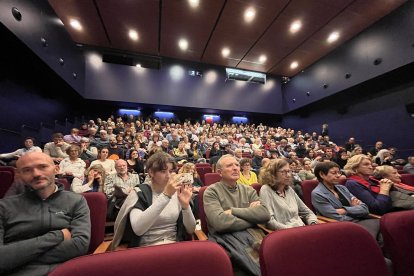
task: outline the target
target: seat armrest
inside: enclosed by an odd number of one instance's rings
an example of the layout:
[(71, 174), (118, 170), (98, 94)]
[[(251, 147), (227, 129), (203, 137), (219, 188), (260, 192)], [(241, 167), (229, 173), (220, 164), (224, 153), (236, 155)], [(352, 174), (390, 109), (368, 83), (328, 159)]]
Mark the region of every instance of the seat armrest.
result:
[(273, 232), (274, 231), (268, 228), (263, 224), (257, 224), (258, 228), (262, 229), (266, 234), (269, 234)]
[(203, 241), (204, 240), (208, 240), (208, 238), (206, 234), (201, 230), (195, 230), (194, 234), (196, 235), (197, 240)]
[(112, 241), (105, 241), (103, 242), (97, 247), (93, 253), (94, 254), (104, 253), (110, 251), (109, 249), (111, 245)]
[(337, 222), (336, 220), (328, 218), (323, 216), (317, 215), (317, 219), (322, 221), (326, 223), (327, 222)]
[(374, 214), (370, 213), (368, 216), (371, 218), (377, 219), (381, 219), (381, 216)]

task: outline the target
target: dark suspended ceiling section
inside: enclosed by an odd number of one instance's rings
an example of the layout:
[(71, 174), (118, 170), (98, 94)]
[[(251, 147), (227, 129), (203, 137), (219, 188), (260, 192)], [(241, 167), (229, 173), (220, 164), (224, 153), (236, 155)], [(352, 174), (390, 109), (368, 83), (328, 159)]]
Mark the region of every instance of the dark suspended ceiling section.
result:
[[(257, 71), (284, 76), (293, 76), (311, 65), (345, 42), (354, 37), (380, 19), (403, 4), (406, 0), (281, 0), (213, 0), (200, 0), (198, 8), (192, 9), (187, 0), (134, 0), (49, 0), (50, 4), (64, 24), (74, 42), (91, 46), (117, 49), (134, 53), (173, 58), (184, 60)], [(257, 9), (255, 18), (250, 24), (243, 21), (243, 12), (250, 7)], [(302, 21), (302, 29), (294, 35), (289, 32), (289, 27), (292, 22), (298, 19)], [(339, 31), (340, 39), (330, 45), (325, 40), (332, 31)], [(81, 33), (70, 27), (69, 23), (70, 19), (78, 19), (83, 27)], [(186, 51), (180, 50), (177, 44), (180, 37), (185, 37), (190, 45)], [(138, 41), (132, 41), (128, 36), (128, 29), (136, 29), (139, 35)], [(223, 57), (221, 53), (223, 47), (228, 47), (231, 51), (228, 57)], [(300, 64), (296, 69), (291, 69), (290, 65), (294, 60)], [(264, 63), (258, 60), (261, 55), (265, 55), (267, 59)]]

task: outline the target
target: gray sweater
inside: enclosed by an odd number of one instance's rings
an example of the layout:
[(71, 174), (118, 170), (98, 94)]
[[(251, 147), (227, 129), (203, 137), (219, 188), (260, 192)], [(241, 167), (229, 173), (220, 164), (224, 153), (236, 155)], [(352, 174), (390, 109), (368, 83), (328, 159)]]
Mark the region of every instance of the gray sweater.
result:
[(273, 230), (283, 229), (301, 226), (305, 225), (305, 222), (307, 225), (317, 222), (317, 218), (313, 212), (309, 209), (297, 195), (292, 188), (289, 187), (285, 192), (285, 198), (278, 195), (276, 193), (271, 187), (267, 185), (263, 185), (260, 191), (260, 197), (262, 201), (268, 208), (271, 216), (270, 220), (266, 226)]
[[(253, 227), (257, 224), (266, 223), (270, 218), (269, 212), (263, 204), (255, 207), (250, 207), (250, 203), (256, 201), (260, 201), (260, 200), (256, 192), (252, 187), (241, 184), (237, 184), (237, 188), (233, 189), (229, 189), (223, 182), (219, 182), (210, 186), (205, 190), (203, 198), (204, 206), (208, 225), (209, 233), (213, 234), (217, 232), (221, 233), (239, 231)], [(230, 208), (233, 214), (225, 214), (224, 211), (229, 210)]]

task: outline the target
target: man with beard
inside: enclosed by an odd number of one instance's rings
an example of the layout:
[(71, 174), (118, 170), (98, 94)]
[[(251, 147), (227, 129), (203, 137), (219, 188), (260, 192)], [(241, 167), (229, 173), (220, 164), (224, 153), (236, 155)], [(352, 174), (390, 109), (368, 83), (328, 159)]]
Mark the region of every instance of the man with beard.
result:
[(27, 187), (26, 192), (19, 195), (1, 199), (0, 204), (0, 274), (23, 275), (47, 275), (59, 264), (73, 258), (87, 253), (90, 240), (90, 215), (86, 200), (83, 196), (64, 190), (63, 185), (55, 184), (55, 176), (59, 169), (54, 163), (51, 157), (43, 153), (36, 152), (24, 155), (16, 163), (19, 176)]

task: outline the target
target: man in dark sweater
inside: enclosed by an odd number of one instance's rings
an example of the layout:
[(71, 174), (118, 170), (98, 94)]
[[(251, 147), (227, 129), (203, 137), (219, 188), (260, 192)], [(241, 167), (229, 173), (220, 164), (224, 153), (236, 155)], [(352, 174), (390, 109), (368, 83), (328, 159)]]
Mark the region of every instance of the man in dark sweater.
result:
[(55, 174), (59, 171), (50, 156), (37, 152), (26, 154), (17, 161), (17, 170), (22, 180), (28, 188), (25, 193), (0, 200), (0, 274), (23, 275), (47, 275), (59, 264), (73, 258), (87, 253), (90, 240), (90, 214), (85, 198), (81, 195), (64, 190), (62, 185), (55, 185)]

